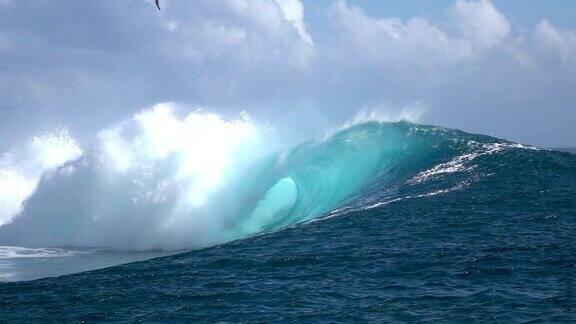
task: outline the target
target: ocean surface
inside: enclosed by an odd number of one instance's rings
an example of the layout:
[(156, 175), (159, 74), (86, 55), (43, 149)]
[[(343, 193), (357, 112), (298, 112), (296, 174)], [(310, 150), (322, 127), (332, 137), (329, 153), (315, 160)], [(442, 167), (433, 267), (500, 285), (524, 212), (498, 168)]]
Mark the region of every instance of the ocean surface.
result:
[(576, 148), (557, 148), (553, 149), (556, 150), (566, 152), (572, 153), (576, 154)]
[[(12, 220), (0, 228), (0, 298), (0, 321), (47, 321), (306, 322), (409, 321), (576, 322), (576, 154), (536, 148), (489, 137), (443, 128), (402, 122), (394, 123), (366, 122), (346, 127), (321, 140), (307, 142), (279, 153), (255, 150), (253, 146), (240, 146), (250, 153), (232, 161), (244, 171), (224, 172), (224, 163), (218, 172), (226, 175), (225, 186), (215, 186), (197, 174), (206, 174), (216, 163), (197, 164), (188, 183), (180, 165), (190, 165), (186, 151), (176, 147), (176, 155), (144, 155), (135, 148), (131, 164), (120, 171), (110, 170), (110, 160), (100, 166), (92, 157), (105, 153), (90, 153), (45, 174)], [(142, 133), (123, 135), (123, 152), (130, 152)], [(178, 176), (177, 187), (165, 182)], [(116, 175), (103, 184), (104, 173)], [(146, 169), (147, 178), (137, 178)], [(182, 201), (182, 193), (193, 193)]]

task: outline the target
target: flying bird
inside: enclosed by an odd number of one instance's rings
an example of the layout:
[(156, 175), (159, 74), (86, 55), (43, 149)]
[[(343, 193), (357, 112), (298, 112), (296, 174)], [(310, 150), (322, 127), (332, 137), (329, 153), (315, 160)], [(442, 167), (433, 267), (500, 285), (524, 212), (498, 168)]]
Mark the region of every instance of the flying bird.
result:
[(159, 0), (155, 0), (155, 3), (159, 11), (161, 11), (161, 6), (160, 8)]

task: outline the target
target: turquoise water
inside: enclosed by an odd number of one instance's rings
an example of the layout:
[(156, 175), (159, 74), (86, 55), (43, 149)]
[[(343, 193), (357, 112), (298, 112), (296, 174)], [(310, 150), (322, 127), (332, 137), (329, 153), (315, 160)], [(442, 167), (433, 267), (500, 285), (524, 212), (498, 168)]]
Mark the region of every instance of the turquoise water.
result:
[[(269, 155), (251, 164), (250, 171), (237, 176), (218, 201), (226, 213), (224, 235), (212, 234), (214, 245), (173, 255), (87, 272), (30, 281), (0, 283), (0, 320), (169, 321), (295, 322), (306, 321), (576, 321), (576, 155), (550, 150), (542, 150), (488, 137), (442, 128), (404, 123), (371, 123), (346, 128), (321, 141), (309, 141), (288, 152)], [(78, 166), (80, 177), (63, 172), (46, 181), (29, 201), (30, 212), (0, 230), (0, 244), (37, 248), (77, 246), (81, 239), (73, 233), (88, 231), (84, 226), (68, 226), (57, 239), (45, 239), (44, 233), (53, 229), (38, 217), (46, 206), (47, 192), (64, 184), (73, 185), (91, 171)], [(106, 242), (93, 235), (90, 242)]]

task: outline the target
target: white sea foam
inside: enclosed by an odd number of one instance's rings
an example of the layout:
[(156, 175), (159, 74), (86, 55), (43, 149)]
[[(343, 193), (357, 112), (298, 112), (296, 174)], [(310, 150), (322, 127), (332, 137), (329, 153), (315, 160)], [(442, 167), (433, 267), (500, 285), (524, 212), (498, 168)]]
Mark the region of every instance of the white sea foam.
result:
[(490, 155), (508, 149), (519, 149), (538, 150), (536, 147), (513, 143), (481, 143), (474, 141), (469, 141), (468, 144), (475, 151), (460, 155), (447, 162), (439, 164), (431, 168), (417, 174), (408, 181), (409, 184), (416, 184), (427, 181), (437, 176), (459, 172), (468, 172), (475, 169), (476, 165), (472, 164), (474, 160), (481, 156)]
[(12, 246), (0, 246), (0, 259), (16, 259), (39, 258), (48, 258), (63, 257), (76, 256), (74, 255), (89, 253), (87, 252), (75, 251), (63, 249), (55, 248), (28, 248)]
[(442, 189), (436, 190), (426, 193), (415, 195), (409, 195), (396, 198), (380, 202), (367, 206), (362, 207), (362, 210), (368, 210), (377, 208), (396, 202), (410, 199), (428, 197), (435, 196), (452, 192), (460, 190), (467, 186), (472, 182), (468, 181), (462, 181), (454, 186), (446, 189)]
[(439, 175), (452, 173), (459, 172), (464, 172), (473, 170), (477, 166), (473, 165), (466, 165), (482, 154), (478, 153), (470, 153), (468, 154), (460, 155), (448, 162), (439, 164), (427, 170), (423, 171), (419, 173), (408, 181), (408, 183), (413, 184), (421, 183)]

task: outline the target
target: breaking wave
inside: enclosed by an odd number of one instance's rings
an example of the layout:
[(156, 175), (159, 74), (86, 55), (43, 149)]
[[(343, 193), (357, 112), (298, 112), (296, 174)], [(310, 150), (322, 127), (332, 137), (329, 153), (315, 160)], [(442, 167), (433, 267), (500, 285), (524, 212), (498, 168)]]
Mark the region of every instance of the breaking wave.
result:
[[(180, 117), (169, 104), (160, 104), (123, 123), (100, 132), (92, 145), (83, 151), (65, 130), (34, 140), (28, 152), (7, 154), (0, 166), (0, 223), (0, 245), (35, 247), (83, 247), (128, 250), (172, 250), (203, 247), (249, 236), (313, 219), (341, 208), (367, 208), (400, 198), (392, 195), (399, 185), (416, 186), (439, 175), (468, 172), (475, 168), (474, 160), (502, 149), (515, 148), (515, 144), (453, 130), (402, 122), (389, 123), (370, 121), (348, 126), (325, 139), (306, 142), (292, 148), (283, 147), (271, 127), (256, 124), (245, 116), (228, 121), (214, 114), (198, 111)], [(459, 189), (455, 187), (439, 189), (421, 196)], [(460, 181), (462, 186), (473, 179)]]

